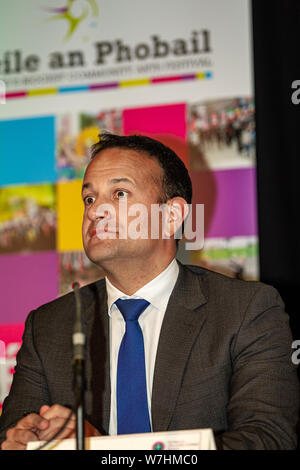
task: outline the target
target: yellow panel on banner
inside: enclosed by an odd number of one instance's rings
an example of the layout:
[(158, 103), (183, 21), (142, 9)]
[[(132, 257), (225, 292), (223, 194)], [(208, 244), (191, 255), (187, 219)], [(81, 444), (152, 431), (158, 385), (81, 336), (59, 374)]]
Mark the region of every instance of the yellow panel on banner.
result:
[(57, 236), (57, 249), (60, 251), (75, 251), (83, 249), (81, 230), (84, 207), (81, 197), (81, 192), (82, 180), (75, 180), (75, 181), (60, 183), (57, 184), (57, 215), (58, 219)]

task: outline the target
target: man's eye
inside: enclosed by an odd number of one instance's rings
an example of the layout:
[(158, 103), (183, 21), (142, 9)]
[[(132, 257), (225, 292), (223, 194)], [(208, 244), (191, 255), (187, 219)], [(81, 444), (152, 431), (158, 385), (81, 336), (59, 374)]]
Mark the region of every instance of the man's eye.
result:
[(95, 202), (95, 197), (90, 196), (86, 196), (83, 200), (85, 205), (88, 205), (86, 206), (93, 204), (94, 200)]
[(115, 194), (117, 198), (118, 199), (122, 199), (127, 197), (128, 193), (127, 191), (123, 190), (118, 190), (118, 192), (117, 190)]

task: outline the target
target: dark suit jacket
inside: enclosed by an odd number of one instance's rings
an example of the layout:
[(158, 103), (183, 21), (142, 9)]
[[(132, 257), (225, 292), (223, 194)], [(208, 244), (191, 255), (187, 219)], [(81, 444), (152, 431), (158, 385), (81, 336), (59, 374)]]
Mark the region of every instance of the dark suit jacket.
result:
[[(180, 265), (179, 277), (169, 301), (162, 327), (159, 341), (154, 375), (152, 395), (152, 422), (154, 431), (200, 428), (213, 428), (218, 444), (225, 449), (292, 449), (296, 447), (296, 423), (298, 415), (299, 395), (296, 371), (291, 361), (291, 338), (288, 315), (284, 313), (282, 301), (275, 289), (262, 283), (234, 280), (198, 267)], [(0, 419), (0, 441), (5, 440), (5, 430), (13, 425), (27, 412), (38, 412), (42, 404), (58, 404), (73, 406), (71, 338), (75, 304), (74, 295), (70, 293), (42, 306), (28, 315), (22, 345), (17, 357), (17, 365), (10, 394), (4, 403), (2, 415)], [(82, 307), (85, 317), (87, 336), (87, 382), (86, 405), (87, 419), (103, 433), (108, 433), (110, 408), (109, 318), (107, 312), (105, 281), (101, 280), (81, 288)]]

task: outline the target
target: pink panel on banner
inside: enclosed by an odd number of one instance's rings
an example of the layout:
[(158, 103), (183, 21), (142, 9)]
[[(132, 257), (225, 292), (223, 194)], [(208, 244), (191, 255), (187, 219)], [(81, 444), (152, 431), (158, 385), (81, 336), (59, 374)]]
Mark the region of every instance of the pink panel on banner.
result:
[(0, 340), (4, 342), (6, 345), (10, 343), (12, 343), (21, 342), (24, 329), (24, 323), (20, 323), (18, 324), (10, 324), (0, 325)]
[(29, 312), (42, 304), (54, 299), (58, 296), (58, 254), (55, 252), (40, 252), (40, 253), (9, 255), (0, 256), (0, 263), (2, 275), (1, 277), (0, 296), (0, 324), (17, 323), (23, 323)]
[(253, 168), (247, 169), (219, 170), (215, 171), (192, 171), (191, 174), (194, 195), (193, 203), (204, 203), (205, 233), (205, 237), (210, 238), (218, 237), (229, 238), (235, 236), (246, 236), (257, 235), (258, 231), (257, 224), (256, 185), (256, 170)]
[(146, 107), (127, 109), (123, 110), (123, 126), (124, 134), (128, 135), (137, 130), (138, 130), (142, 133), (155, 135), (163, 133), (167, 134), (171, 134), (183, 139), (186, 139), (186, 104), (173, 104), (171, 105), (166, 105)]
[(5, 397), (9, 392), (10, 387), (14, 370), (16, 359), (16, 355), (20, 347), (22, 339), (24, 328), (24, 324), (22, 323), (20, 324), (0, 325), (0, 408)]
[(158, 139), (173, 149), (188, 167), (188, 155), (186, 139), (187, 133), (186, 110), (186, 104), (174, 104), (166, 105), (126, 109), (123, 112), (123, 133), (126, 135), (137, 133), (146, 135)]

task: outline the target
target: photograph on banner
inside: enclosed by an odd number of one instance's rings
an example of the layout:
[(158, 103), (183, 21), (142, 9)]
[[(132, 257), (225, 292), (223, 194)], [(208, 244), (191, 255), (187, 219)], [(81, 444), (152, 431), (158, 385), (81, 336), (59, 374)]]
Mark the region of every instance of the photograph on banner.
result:
[(56, 205), (55, 186), (51, 184), (40, 184), (29, 186), (10, 186), (0, 188), (0, 254), (35, 251), (53, 250), (56, 246)]
[(81, 287), (103, 278), (104, 274), (101, 268), (88, 259), (84, 251), (79, 251), (67, 252), (68, 251), (59, 253), (59, 295), (64, 295), (72, 290), (72, 284), (77, 281)]
[(254, 103), (252, 97), (242, 97), (244, 98), (221, 99), (206, 101), (202, 101), (189, 107), (188, 126), (188, 135), (190, 147), (190, 168), (194, 170), (202, 170), (208, 167), (212, 169), (243, 168), (255, 166), (255, 134)]
[(16, 356), (19, 349), (21, 345), (22, 340), (22, 336), (24, 329), (24, 323), (18, 324), (8, 324), (0, 325), (0, 415), (2, 408), (2, 404), (5, 398), (9, 392), (16, 363)]
[(256, 236), (250, 237), (215, 238), (205, 240), (203, 249), (199, 251), (193, 251), (190, 255), (192, 264), (198, 265), (213, 271), (235, 278), (247, 280), (258, 280), (259, 276), (258, 267), (258, 240)]
[(113, 133), (121, 134), (122, 128), (122, 113), (118, 110), (101, 110), (98, 112), (68, 113), (57, 117), (56, 129), (57, 135), (56, 166), (58, 180), (63, 181), (74, 179), (82, 179), (87, 165), (90, 158), (90, 147), (98, 141), (99, 133), (103, 130), (107, 130)]

